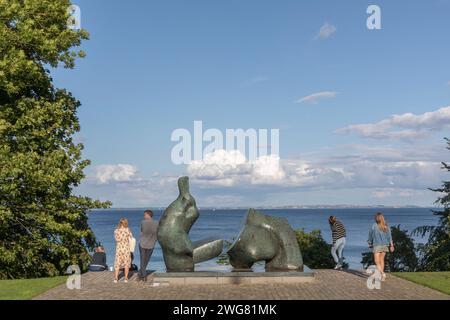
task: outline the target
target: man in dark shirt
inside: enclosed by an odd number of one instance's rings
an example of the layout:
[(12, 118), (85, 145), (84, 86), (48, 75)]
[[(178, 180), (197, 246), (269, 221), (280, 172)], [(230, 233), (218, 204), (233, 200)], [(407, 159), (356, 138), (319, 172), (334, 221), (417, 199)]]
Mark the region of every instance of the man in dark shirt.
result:
[(139, 280), (146, 280), (147, 273), (146, 270), (147, 266), (152, 254), (157, 238), (157, 229), (160, 222), (153, 220), (153, 212), (150, 210), (146, 210), (144, 213), (144, 219), (141, 223), (141, 235), (140, 242), (139, 246), (140, 258)]
[(343, 252), (346, 242), (346, 231), (344, 225), (334, 216), (329, 216), (329, 222), (332, 233), (333, 244), (331, 249), (331, 253), (336, 264), (335, 269), (341, 269), (343, 265)]

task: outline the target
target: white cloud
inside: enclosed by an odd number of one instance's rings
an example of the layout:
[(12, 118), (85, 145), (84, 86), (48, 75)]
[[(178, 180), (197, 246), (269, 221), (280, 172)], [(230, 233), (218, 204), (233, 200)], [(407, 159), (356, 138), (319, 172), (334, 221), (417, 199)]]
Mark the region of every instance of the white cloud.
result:
[(388, 118), (375, 123), (352, 125), (337, 130), (338, 133), (355, 133), (365, 138), (380, 139), (398, 139), (409, 140), (426, 137), (431, 131), (439, 131), (450, 128), (450, 106), (448, 107), (440, 108), (438, 110), (417, 115), (411, 113), (407, 113), (399, 115), (394, 115)]
[(187, 168), (188, 174), (194, 178), (206, 180), (211, 180), (217, 182), (217, 184), (230, 185), (231, 183), (230, 177), (237, 175), (248, 173), (249, 166), (244, 155), (236, 150), (231, 151), (217, 150), (212, 153), (206, 154), (203, 160), (195, 160), (190, 163)]
[(226, 186), (233, 186), (239, 183), (256, 184), (274, 184), (284, 178), (285, 174), (280, 166), (280, 161), (279, 157), (273, 155), (260, 157), (253, 161), (248, 161), (242, 153), (237, 150), (217, 150), (212, 153), (205, 155), (204, 159), (193, 161), (188, 165), (187, 170), (189, 175), (203, 185)]
[(252, 164), (252, 184), (271, 184), (278, 181), (283, 181), (286, 175), (280, 164), (280, 157), (273, 155), (259, 157)]
[(387, 120), (393, 126), (397, 126), (409, 128), (428, 129), (434, 130), (437, 129), (439, 130), (449, 126), (450, 124), (450, 106), (442, 108), (435, 111), (423, 113), (424, 114), (416, 115), (411, 113), (407, 113), (400, 115), (395, 115)]
[(159, 206), (166, 205), (175, 199), (177, 194), (177, 183), (178, 175), (168, 176), (159, 174), (158, 176), (153, 175), (149, 178), (145, 178), (139, 175), (136, 167), (129, 165), (99, 165), (91, 169), (86, 178), (76, 192), (82, 194), (87, 194), (94, 198), (105, 200), (111, 200), (115, 207)]
[(295, 101), (295, 103), (304, 103), (317, 104), (319, 100), (329, 98), (334, 98), (338, 94), (337, 92), (327, 91), (322, 91), (324, 92), (320, 92), (309, 95), (301, 98)]
[(116, 165), (99, 165), (94, 168), (94, 176), (98, 183), (103, 184), (114, 182), (126, 182), (131, 181), (136, 178), (137, 170), (135, 166), (128, 164), (118, 164)]
[(337, 31), (337, 28), (333, 25), (332, 25), (327, 22), (320, 28), (320, 29), (318, 33), (315, 38), (316, 39), (326, 39), (328, 38)]
[(425, 189), (438, 185), (443, 178), (440, 162), (429, 155), (426, 148), (415, 150), (414, 148), (402, 150), (381, 147), (375, 148), (347, 146), (341, 150), (336, 148), (330, 149), (330, 156), (323, 151), (303, 156), (298, 159), (289, 159), (281, 160), (275, 156), (262, 157), (253, 162), (247, 162), (244, 156), (237, 151), (226, 151), (222, 150), (206, 156), (204, 160), (195, 162), (188, 166), (188, 173), (196, 182), (203, 186), (214, 187), (244, 187), (270, 185), (274, 186), (278, 189), (309, 189), (368, 188)]
[(177, 175), (158, 174), (143, 178), (138, 173), (138, 169), (131, 165), (103, 165), (92, 168), (91, 173), (83, 183), (81, 193), (96, 198), (112, 200), (115, 206), (126, 207), (147, 206), (166, 206), (178, 196), (177, 183), (178, 176), (186, 174), (191, 177), (191, 190), (200, 206), (231, 206), (301, 204), (337, 204), (341, 203), (358, 204), (416, 204), (431, 205), (437, 196), (427, 189), (431, 187), (438, 187), (442, 181), (448, 180), (448, 175), (441, 167), (441, 161), (448, 157), (448, 152), (443, 144), (406, 145), (401, 148), (385, 146), (355, 145), (345, 145), (320, 149), (314, 152), (301, 154), (297, 158), (283, 159), (273, 156), (261, 157), (249, 163), (239, 151), (230, 151), (218, 150), (206, 156), (203, 161), (195, 161), (187, 166), (187, 173), (181, 172)]

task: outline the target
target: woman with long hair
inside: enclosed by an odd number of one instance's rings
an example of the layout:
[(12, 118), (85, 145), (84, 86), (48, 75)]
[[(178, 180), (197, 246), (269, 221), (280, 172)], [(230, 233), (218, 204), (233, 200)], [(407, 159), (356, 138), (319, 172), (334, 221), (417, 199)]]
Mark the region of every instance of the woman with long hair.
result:
[(125, 278), (124, 282), (128, 282), (128, 276), (129, 270), (131, 263), (130, 240), (133, 236), (128, 226), (128, 222), (126, 218), (121, 218), (117, 227), (114, 232), (114, 236), (116, 241), (116, 251), (114, 267), (115, 269), (115, 277), (114, 282), (117, 283), (120, 269), (124, 268)]
[(391, 231), (389, 226), (388, 226), (382, 213), (377, 213), (375, 216), (375, 222), (369, 232), (368, 242), (373, 251), (374, 259), (377, 269), (380, 273), (382, 282), (386, 280), (386, 275), (384, 271), (385, 265), (385, 259), (386, 253), (390, 252), (394, 252), (394, 244), (392, 240)]

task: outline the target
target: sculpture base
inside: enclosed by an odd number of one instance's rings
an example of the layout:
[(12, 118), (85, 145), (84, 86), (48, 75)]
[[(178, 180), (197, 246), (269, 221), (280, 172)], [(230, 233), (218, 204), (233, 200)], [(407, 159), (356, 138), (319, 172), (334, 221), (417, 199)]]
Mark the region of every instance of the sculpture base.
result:
[(310, 282), (314, 281), (314, 272), (305, 266), (303, 272), (294, 271), (280, 272), (253, 272), (249, 271), (245, 272), (224, 272), (208, 271), (186, 272), (156, 273), (151, 274), (155, 285), (205, 285), (244, 284), (290, 284)]

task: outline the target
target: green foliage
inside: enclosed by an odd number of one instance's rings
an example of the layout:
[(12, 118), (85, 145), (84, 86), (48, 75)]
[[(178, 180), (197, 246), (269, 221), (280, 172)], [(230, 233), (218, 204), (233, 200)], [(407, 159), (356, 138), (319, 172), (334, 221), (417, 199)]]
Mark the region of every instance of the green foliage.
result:
[(54, 276), (63, 273), (68, 265), (77, 264), (84, 269), (89, 261), (88, 250), (96, 244), (95, 237), (87, 222), (87, 213), (90, 209), (107, 207), (109, 204), (74, 195), (72, 189), (79, 185), (84, 176), (83, 169), (90, 164), (80, 156), (84, 145), (73, 142), (73, 135), (81, 129), (76, 112), (80, 104), (67, 90), (54, 88), (48, 67), (57, 68), (60, 64), (67, 68), (74, 68), (75, 57), (84, 57), (84, 52), (71, 49), (80, 45), (81, 41), (89, 37), (85, 30), (74, 31), (67, 28), (69, 0), (0, 0), (0, 279), (11, 278)]
[[(444, 181), (440, 189), (430, 189), (433, 191), (440, 193), (441, 195), (435, 203), (439, 205), (443, 208), (441, 211), (433, 210), (434, 214), (440, 218), (437, 226), (423, 226), (416, 229), (414, 233), (422, 236), (429, 235), (428, 242), (420, 248), (422, 259), (421, 257), (420, 269), (424, 271), (450, 271), (450, 181)], [(450, 165), (443, 162), (443, 169), (450, 172)], [(447, 149), (450, 150), (450, 140), (446, 138), (448, 146)]]
[[(414, 243), (414, 240), (408, 235), (407, 231), (401, 229), (400, 225), (391, 227), (392, 239), (394, 243), (395, 247), (395, 252), (386, 254), (386, 269), (392, 272), (409, 272), (416, 271), (418, 267), (418, 260)], [(362, 255), (362, 260), (361, 262), (366, 269), (369, 265), (374, 265), (373, 252), (364, 252)]]
[(320, 230), (314, 230), (309, 233), (305, 232), (303, 228), (295, 231), (297, 240), (302, 254), (304, 264), (310, 268), (315, 269), (329, 269), (335, 267), (335, 263), (331, 255), (331, 245), (326, 242), (323, 238)]

